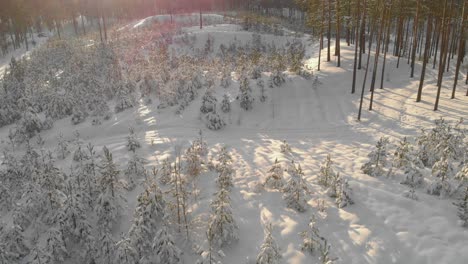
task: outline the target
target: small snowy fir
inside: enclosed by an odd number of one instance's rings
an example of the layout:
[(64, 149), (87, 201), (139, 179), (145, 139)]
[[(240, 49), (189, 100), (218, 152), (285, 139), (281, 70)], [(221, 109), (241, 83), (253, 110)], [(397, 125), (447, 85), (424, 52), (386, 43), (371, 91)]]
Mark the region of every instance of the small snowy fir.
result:
[(213, 94), (211, 90), (207, 90), (202, 98), (202, 104), (200, 108), (201, 113), (205, 113), (204, 114), (214, 111), (216, 107), (217, 101), (217, 99)]
[(340, 208), (346, 207), (348, 205), (354, 204), (354, 202), (351, 197), (352, 194), (351, 189), (349, 186), (348, 181), (347, 179), (343, 179), (338, 173), (337, 177), (336, 186), (336, 202), (335, 200), (336, 205)]
[(126, 170), (124, 172), (127, 182), (127, 188), (130, 190), (134, 189), (136, 185), (137, 180), (144, 178), (146, 174), (146, 171), (144, 167), (144, 160), (141, 158), (135, 153), (134, 152), (131, 158), (128, 162)]
[(213, 211), (211, 217), (208, 228), (209, 232), (209, 237), (210, 241), (216, 245), (221, 247), (235, 242), (239, 239), (238, 232), (238, 228), (236, 222), (233, 217), (232, 211), (228, 194), (221, 190), (217, 195), (214, 202), (212, 204)]
[(129, 136), (127, 136), (127, 150), (130, 151), (135, 152), (136, 150), (137, 149), (141, 147), (140, 143), (137, 138), (135, 133), (134, 128), (130, 127), (129, 130)]
[(279, 163), (277, 159), (275, 159), (275, 163), (272, 166), (267, 172), (267, 176), (264, 182), (264, 186), (271, 188), (280, 190), (283, 188), (284, 184), (283, 173), (283, 169), (280, 163)]
[(175, 245), (173, 237), (169, 233), (166, 227), (164, 225), (157, 233), (154, 239), (152, 247), (153, 251), (152, 252), (154, 255), (154, 259), (155, 263), (175, 264), (181, 263), (182, 253), (180, 249)]
[(387, 164), (388, 153), (387, 152), (387, 146), (389, 142), (388, 138), (382, 137), (378, 141), (374, 150), (368, 155), (369, 161), (364, 164), (361, 168), (364, 173), (371, 176), (380, 176), (384, 174), (384, 169)]
[(290, 177), (283, 189), (284, 195), (283, 193), (283, 198), (286, 202), (287, 206), (300, 212), (304, 212), (306, 210), (307, 202), (305, 198), (307, 189), (304, 179), (303, 180), (304, 175), (300, 165), (296, 166), (293, 160), (290, 167), (289, 171)]
[(466, 187), (465, 187), (463, 196), (455, 203), (454, 203), (456, 206), (458, 210), (458, 217), (460, 218), (460, 222), (461, 226), (468, 228), (468, 186)]
[(168, 184), (171, 180), (172, 171), (172, 167), (170, 163), (168, 158), (164, 160), (160, 171), (160, 177), (159, 182), (160, 180), (161, 184)]
[(212, 111), (207, 113), (205, 117), (205, 120), (207, 128), (211, 130), (219, 130), (226, 126), (226, 123), (221, 116), (217, 113), (215, 109)]
[(417, 201), (419, 198), (416, 193), (414, 187), (410, 186), (412, 187), (408, 190), (402, 193), (403, 197), (404, 197)]
[(300, 234), (303, 240), (303, 243), (301, 249), (302, 251), (309, 252), (312, 254), (315, 254), (315, 252), (319, 251), (320, 247), (321, 247), (322, 241), (323, 238), (320, 236), (319, 231), (316, 224), (315, 216), (313, 215), (310, 220), (308, 227), (308, 230), (301, 232)]
[(252, 109), (253, 105), (254, 99), (252, 95), (252, 90), (250, 86), (249, 81), (247, 77), (241, 77), (240, 82), (240, 107), (245, 110), (247, 111)]
[(279, 251), (281, 251), (280, 250), (275, 241), (271, 233), (272, 231), (272, 227), (270, 223), (266, 228), (264, 240), (260, 248), (260, 251), (258, 255), (257, 254), (256, 264), (278, 264), (282, 263), (281, 261), (282, 257)]
[(291, 148), (287, 142), (285, 141), (287, 140), (283, 140), (282, 144), (280, 145), (280, 149), (281, 153), (287, 154), (291, 152)]
[(332, 167), (333, 162), (331, 158), (331, 155), (327, 155), (325, 162), (321, 165), (318, 178), (318, 183), (323, 186), (326, 187), (330, 186), (330, 183), (334, 180), (332, 179), (336, 179), (336, 174)]
[(227, 113), (230, 112), (231, 108), (230, 100), (228, 95), (226, 94), (224, 94), (223, 97), (221, 104), (221, 109), (223, 113)]

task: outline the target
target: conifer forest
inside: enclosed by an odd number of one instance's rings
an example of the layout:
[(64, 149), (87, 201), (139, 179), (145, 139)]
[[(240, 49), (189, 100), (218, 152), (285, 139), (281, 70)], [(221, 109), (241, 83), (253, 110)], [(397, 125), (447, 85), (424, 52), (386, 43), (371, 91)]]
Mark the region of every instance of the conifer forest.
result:
[(468, 0), (0, 0), (0, 264), (380, 264), (411, 263), (466, 264), (468, 259), (468, 59), (466, 53), (468, 34)]

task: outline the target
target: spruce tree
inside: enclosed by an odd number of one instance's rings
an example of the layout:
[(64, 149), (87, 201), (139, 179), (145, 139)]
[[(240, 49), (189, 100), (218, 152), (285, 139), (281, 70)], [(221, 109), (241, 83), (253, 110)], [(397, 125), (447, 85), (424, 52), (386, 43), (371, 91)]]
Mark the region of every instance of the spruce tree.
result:
[(304, 175), (300, 165), (296, 166), (293, 160), (291, 166), (289, 170), (290, 177), (283, 189), (284, 195), (283, 193), (283, 198), (286, 202), (288, 207), (296, 210), (300, 212), (304, 212), (306, 210), (307, 202), (305, 198), (306, 196), (307, 187), (303, 179)]
[(281, 263), (282, 256), (281, 255), (279, 251), (280, 250), (275, 241), (271, 233), (272, 229), (271, 224), (270, 224), (266, 227), (264, 240), (261, 246), (259, 254), (257, 255), (256, 264), (277, 264)]
[(318, 180), (319, 184), (325, 187), (328, 187), (332, 181), (332, 179), (336, 179), (336, 174), (332, 167), (333, 162), (331, 159), (331, 155), (327, 155), (325, 162), (321, 165)]
[(461, 225), (464, 227), (468, 227), (468, 186), (465, 188), (463, 196), (455, 203), (458, 209), (458, 216), (460, 219)]
[(209, 228), (211, 237), (209, 238), (215, 245), (220, 246), (228, 245), (238, 240), (238, 228), (233, 216), (230, 204), (230, 200), (226, 196), (226, 192), (220, 191), (215, 199), (216, 200), (212, 205), (213, 210), (209, 224)]
[(382, 136), (376, 144), (376, 148), (368, 155), (369, 161), (364, 164), (361, 168), (364, 173), (371, 176), (379, 176), (383, 175), (385, 166), (387, 165), (387, 161), (388, 155), (387, 150), (387, 146), (389, 142), (388, 138)]
[(182, 253), (180, 249), (175, 245), (173, 237), (169, 233), (166, 227), (167, 226), (163, 226), (157, 233), (153, 240), (152, 251), (154, 255), (154, 262), (159, 263), (176, 264), (181, 263), (182, 259)]
[(276, 158), (274, 163), (267, 173), (267, 176), (264, 182), (264, 186), (266, 186), (270, 188), (281, 190), (283, 188), (284, 184), (283, 173), (283, 169), (281, 165), (278, 161)]
[(128, 151), (130, 151), (135, 152), (136, 150), (137, 149), (141, 147), (140, 143), (137, 138), (135, 133), (134, 128), (130, 127), (129, 130), (129, 135), (127, 138), (127, 147)]
[(115, 258), (113, 263), (118, 264), (138, 264), (138, 260), (137, 253), (133, 247), (131, 246), (130, 239), (125, 237), (121, 237), (123, 238), (115, 244), (116, 249)]

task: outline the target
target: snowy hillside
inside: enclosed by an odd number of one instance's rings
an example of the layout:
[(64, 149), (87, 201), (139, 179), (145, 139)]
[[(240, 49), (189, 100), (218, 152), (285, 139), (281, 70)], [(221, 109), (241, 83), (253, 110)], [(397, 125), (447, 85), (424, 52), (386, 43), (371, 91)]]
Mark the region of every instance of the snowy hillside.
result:
[[(150, 24), (167, 22), (168, 16), (152, 17), (117, 28), (120, 42), (112, 43), (113, 53), (105, 53), (106, 59), (117, 57), (119, 62), (111, 67), (102, 67), (103, 74), (83, 85), (85, 91), (99, 85), (111, 91), (114, 86), (124, 91), (113, 94), (95, 93), (105, 107), (95, 115), (88, 109), (79, 109), (78, 104), (88, 104), (89, 100), (77, 101), (65, 115), (56, 117), (50, 130), (42, 129), (23, 142), (16, 142), (11, 131), (17, 131), (23, 117), (0, 128), (1, 171), (0, 184), (6, 181), (11, 169), (25, 167), (25, 152), (34, 150), (36, 159), (59, 169), (57, 186), (62, 186), (55, 199), (52, 188), (42, 207), (53, 208), (48, 215), (37, 214), (26, 223), (17, 224), (18, 214), (28, 214), (23, 207), (30, 203), (31, 186), (15, 187), (13, 179), (0, 190), (0, 235), (19, 225), (25, 242), (21, 257), (10, 263), (32, 263), (38, 248), (57, 257), (54, 263), (81, 263), (92, 250), (101, 251), (81, 242), (82, 228), (67, 241), (66, 253), (50, 252), (49, 238), (57, 236), (55, 210), (70, 203), (74, 188), (80, 188), (89, 203), (81, 213), (91, 227), (89, 236), (96, 236), (103, 204), (111, 196), (109, 189), (99, 186), (113, 180), (103, 179), (112, 163), (122, 173), (108, 176), (116, 181), (112, 188), (112, 206), (123, 207), (110, 220), (108, 232), (97, 239), (115, 241), (115, 257), (131, 245), (134, 259), (146, 257), (145, 252), (153, 252), (153, 241), (133, 241), (146, 235), (142, 227), (147, 212), (158, 231), (156, 238), (171, 240), (181, 251), (182, 263), (196, 263), (210, 253), (225, 264), (268, 263), (258, 261), (259, 252), (276, 249), (270, 243), (274, 238), (280, 257), (279, 263), (320, 263), (321, 236), (331, 245), (329, 257), (337, 263), (465, 263), (468, 258), (468, 229), (461, 226), (454, 203), (459, 196), (432, 196), (425, 190), (435, 181), (430, 167), (422, 165), (418, 170), (425, 176), (419, 187), (400, 184), (406, 176), (404, 170), (393, 166), (396, 146), (407, 136), (415, 150), (422, 128), (431, 131), (439, 117), (455, 127), (460, 118), (468, 119), (468, 97), (463, 95), (467, 86), (461, 83), (455, 99), (450, 99), (451, 81), (443, 84), (439, 112), (432, 109), (436, 93), (435, 70), (429, 69), (421, 103), (415, 103), (418, 82), (408, 77), (409, 66), (404, 62), (396, 69), (396, 58), (388, 55), (383, 89), (375, 89), (373, 111), (367, 111), (370, 95), (366, 86), (362, 121), (356, 121), (365, 68), (357, 73), (358, 93), (351, 94), (354, 47), (342, 43), (340, 69), (332, 62), (322, 62), (321, 71), (316, 71), (319, 45), (307, 35), (245, 32), (239, 25), (225, 23), (222, 16), (211, 15), (202, 29), (196, 26), (182, 27), (168, 42), (167, 53), (154, 55), (159, 48), (153, 41), (159, 33), (151, 33)], [(94, 146), (99, 182), (92, 194), (86, 194), (86, 182), (76, 187), (74, 178), (80, 179), (83, 164), (90, 164), (92, 158), (76, 158), (76, 150), (86, 152), (88, 142)], [(304, 48), (302, 74), (265, 65), (271, 60), (268, 53), (289, 54), (294, 45)], [(361, 168), (373, 157), (367, 157), (381, 137), (389, 137), (387, 164), (376, 176), (365, 174)], [(467, 137), (463, 138), (468, 123), (464, 119), (457, 127), (448, 130), (463, 139), (456, 144), (451, 165), (459, 171), (466, 163)], [(38, 102), (20, 101), (43, 122), (48, 121), (48, 108), (42, 105)], [(264, 184), (276, 159), (281, 166), (277, 171), (286, 189)], [(300, 233), (309, 230), (305, 237), (314, 237), (314, 230), (320, 233), (314, 254), (303, 248), (303, 238)], [(331, 155), (334, 183), (322, 183), (327, 155)], [(226, 235), (216, 223), (215, 215), (230, 212), (234, 222), (225, 223)], [(106, 84), (115, 69), (121, 69), (126, 82)], [(76, 67), (67, 67), (54, 73), (67, 79)], [(63, 100), (74, 101), (79, 94), (63, 89)], [(158, 211), (161, 196), (166, 200), (166, 211), (159, 216)], [(90, 60), (102, 52), (91, 44), (92, 53), (86, 53)], [(130, 171), (129, 161), (134, 161), (145, 169)], [(183, 203), (186, 221), (177, 214), (179, 202)], [(44, 84), (36, 89), (54, 86), (44, 72)], [(257, 64), (241, 63), (260, 53)], [(80, 44), (73, 44), (67, 51), (87, 50)], [(0, 242), (0, 256), (12, 248)], [(22, 193), (5, 198), (9, 188)], [(41, 160), (52, 150), (51, 164)], [(294, 59), (283, 60), (284, 67), (294, 65)], [(158, 56), (167, 56), (167, 63), (159, 65)], [(104, 146), (112, 155), (112, 162), (105, 157)], [(416, 200), (402, 195), (413, 190)], [(180, 87), (188, 88), (182, 92), (191, 96), (179, 97)], [(132, 34), (140, 37), (136, 45), (131, 42)], [(184, 195), (174, 198), (174, 187)], [(146, 198), (151, 206), (142, 208)], [(222, 61), (233, 61), (232, 65), (225, 65)], [(168, 178), (166, 184), (161, 183), (163, 176)], [(210, 234), (208, 226), (218, 231)], [(284, 78), (277, 85), (275, 78)], [(309, 227), (312, 216), (315, 224)], [(337, 193), (330, 197), (330, 190)]]

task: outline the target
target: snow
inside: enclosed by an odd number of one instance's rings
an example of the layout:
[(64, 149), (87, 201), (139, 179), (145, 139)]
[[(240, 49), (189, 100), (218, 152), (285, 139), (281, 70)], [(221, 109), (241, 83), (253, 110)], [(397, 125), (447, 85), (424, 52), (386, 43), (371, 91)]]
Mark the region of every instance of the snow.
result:
[[(451, 121), (468, 117), (468, 97), (464, 96), (466, 86), (460, 81), (456, 99), (450, 99), (452, 76), (446, 76), (442, 91), (439, 112), (432, 111), (436, 91), (434, 70), (428, 69), (422, 103), (415, 103), (418, 80), (409, 78), (409, 66), (402, 62), (399, 69), (395, 69), (396, 59), (392, 55), (387, 58), (387, 76), (384, 82), (385, 89), (375, 89), (374, 111), (366, 111), (369, 104), (367, 86), (362, 122), (356, 122), (363, 71), (358, 72), (357, 94), (350, 94), (354, 48), (342, 43), (342, 68), (337, 68), (334, 62), (322, 62), (321, 72), (313, 71), (322, 84), (314, 88), (311, 81), (290, 73), (283, 87), (266, 88), (267, 98), (265, 104), (259, 101), (255, 82), (251, 82), (256, 100), (252, 110), (247, 112), (240, 109), (238, 101), (232, 101), (230, 114), (221, 113), (228, 125), (220, 131), (208, 131), (199, 119), (200, 96), (179, 115), (174, 115), (173, 109), (158, 110), (156, 104), (138, 106), (114, 115), (112, 119), (96, 127), (86, 122), (71, 127), (69, 119), (56, 121), (52, 130), (41, 133), (48, 147), (55, 147), (57, 134), (61, 133), (70, 139), (77, 129), (85, 142), (93, 142), (99, 152), (106, 145), (113, 154), (115, 163), (122, 169), (132, 155), (126, 149), (128, 128), (133, 127), (142, 147), (135, 152), (150, 163), (146, 167), (159, 166), (166, 157), (174, 157), (174, 146), (188, 147), (201, 128), (213, 157), (224, 144), (232, 154), (235, 171), (231, 200), (232, 211), (239, 229), (239, 242), (222, 250), (226, 254), (223, 264), (254, 263), (264, 237), (264, 226), (271, 222), (273, 236), (278, 244), (284, 263), (308, 263), (318, 261), (317, 257), (301, 251), (302, 240), (298, 233), (306, 230), (312, 213), (318, 215), (317, 224), (321, 233), (331, 244), (331, 256), (339, 258), (338, 263), (464, 263), (468, 258), (468, 230), (457, 225), (456, 209), (450, 199), (442, 199), (428, 195), (420, 189), (416, 190), (419, 202), (400, 195), (408, 188), (393, 178), (365, 176), (360, 169), (376, 141), (382, 136), (388, 136), (393, 140), (417, 134), (420, 128), (429, 128), (439, 116)], [(309, 209), (304, 214), (288, 208), (279, 191), (267, 189), (258, 191), (257, 184), (263, 182), (276, 157), (284, 168), (292, 158), (301, 165), (311, 194), (308, 198)], [(317, 183), (318, 169), (329, 153), (333, 157), (335, 170), (348, 179), (354, 195), (354, 204), (339, 210)], [(251, 40), (252, 32), (244, 32), (236, 25), (219, 24), (202, 28), (188, 27), (183, 31), (196, 35), (198, 47), (203, 47), (208, 35), (213, 36), (216, 46), (236, 40), (244, 43)], [(192, 216), (206, 219), (215, 188), (215, 174), (205, 171), (199, 178), (200, 195), (193, 207)], [(142, 190), (141, 186), (127, 194), (127, 207), (116, 234), (127, 232), (130, 226), (137, 196)], [(306, 65), (316, 68), (318, 47), (316, 43), (308, 43)], [(167, 15), (147, 18), (126, 28), (138, 28), (169, 19)], [(225, 92), (235, 98), (239, 85), (236, 79), (228, 89), (219, 87), (216, 92), (219, 102)], [(268, 43), (273, 41), (279, 46), (289, 38), (263, 34), (262, 38)], [(201, 221), (194, 228), (203, 242), (205, 222)], [(326, 212), (318, 212), (315, 199), (325, 199)], [(292, 148), (291, 153), (281, 153), (280, 147), (284, 139)], [(193, 263), (196, 257), (185, 248), (184, 256), (186, 263)], [(9, 126), (0, 129), (0, 138), (7, 139)], [(222, 15), (203, 15), (215, 21), (222, 23)], [(179, 19), (185, 22), (198, 18), (193, 14)], [(0, 146), (1, 151), (7, 146), (5, 140)], [(263, 73), (263, 78), (267, 82), (269, 73)], [(176, 52), (191, 52), (178, 49), (174, 43)], [(419, 64), (416, 69), (416, 77), (420, 70)]]

